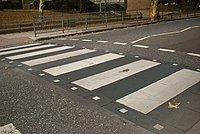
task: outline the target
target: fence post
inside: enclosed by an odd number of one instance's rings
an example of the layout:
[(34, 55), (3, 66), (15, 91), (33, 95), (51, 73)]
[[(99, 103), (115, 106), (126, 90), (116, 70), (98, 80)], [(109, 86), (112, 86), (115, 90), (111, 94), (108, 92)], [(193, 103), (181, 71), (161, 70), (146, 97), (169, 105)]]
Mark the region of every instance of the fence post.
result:
[(53, 30), (53, 25), (54, 21), (53, 23), (54, 19), (52, 15), (51, 24), (51, 25), (50, 29)]
[(88, 22), (87, 13), (85, 16), (85, 27), (87, 31), (88, 26)]
[(171, 21), (173, 17), (173, 13), (171, 13)]
[(107, 27), (108, 18), (107, 17), (107, 12), (105, 12), (105, 26)]
[(22, 32), (21, 25), (18, 21), (19, 29), (19, 31)]
[(196, 10), (194, 8), (194, 16), (196, 16)]
[(124, 12), (122, 12), (122, 24), (124, 24)]
[(35, 38), (36, 36), (36, 30), (35, 19), (33, 22), (34, 34)]
[(64, 33), (64, 16), (62, 12), (62, 33)]
[(151, 22), (151, 8), (149, 8), (149, 19)]
[(138, 24), (139, 20), (139, 14), (138, 9), (136, 9), (137, 16), (137, 20), (136, 20)]

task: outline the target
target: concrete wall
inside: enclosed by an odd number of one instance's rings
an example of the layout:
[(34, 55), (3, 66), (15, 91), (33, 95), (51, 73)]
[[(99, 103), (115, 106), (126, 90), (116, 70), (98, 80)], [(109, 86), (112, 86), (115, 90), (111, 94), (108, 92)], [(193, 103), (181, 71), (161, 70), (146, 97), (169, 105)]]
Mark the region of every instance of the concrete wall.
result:
[(127, 4), (128, 2), (127, 6), (127, 10), (129, 11), (139, 9), (150, 8), (150, 4), (151, 0), (127, 0)]

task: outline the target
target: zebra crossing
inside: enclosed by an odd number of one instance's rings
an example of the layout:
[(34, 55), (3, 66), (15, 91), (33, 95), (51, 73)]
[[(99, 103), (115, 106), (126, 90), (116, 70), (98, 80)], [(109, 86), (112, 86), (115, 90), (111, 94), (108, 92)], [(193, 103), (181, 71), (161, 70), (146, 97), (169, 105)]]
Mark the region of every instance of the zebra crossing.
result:
[(131, 109), (141, 114), (147, 115), (154, 111), (171, 99), (187, 90), (191, 90), (195, 87), (200, 85), (200, 72), (197, 70), (179, 65), (175, 66), (171, 63), (165, 63), (152, 59), (139, 58), (138, 56), (118, 54), (113, 52), (100, 50), (96, 50), (89, 48), (83, 48), (76, 46), (57, 44), (49, 44), (35, 43), (22, 46), (0, 49), (0, 55), (1, 61), (27, 71), (44, 79), (78, 94), (84, 98), (89, 98), (101, 106), (109, 105), (114, 102), (123, 106), (123, 108), (118, 110), (120, 112), (124, 114), (129, 110), (126, 109)]

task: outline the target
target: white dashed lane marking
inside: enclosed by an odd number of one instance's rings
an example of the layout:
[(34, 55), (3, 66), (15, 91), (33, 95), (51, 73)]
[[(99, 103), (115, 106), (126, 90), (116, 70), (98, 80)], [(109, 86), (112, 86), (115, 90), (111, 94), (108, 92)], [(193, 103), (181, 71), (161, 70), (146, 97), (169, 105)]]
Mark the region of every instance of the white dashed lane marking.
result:
[(192, 53), (187, 53), (187, 55), (198, 57), (200, 57), (200, 54)]
[(112, 44), (117, 45), (127, 45), (127, 43), (119, 42), (115, 42)]
[(75, 39), (73, 38), (68, 40), (74, 41), (78, 41), (80, 39)]
[(86, 39), (81, 40), (84, 42), (91, 42), (93, 40)]
[(167, 52), (173, 53), (177, 51), (176, 50), (168, 49), (160, 48), (156, 50), (160, 51)]
[(149, 48), (149, 46), (143, 45), (133, 45), (134, 47), (145, 48)]
[(109, 41), (97, 41), (97, 43), (107, 43)]

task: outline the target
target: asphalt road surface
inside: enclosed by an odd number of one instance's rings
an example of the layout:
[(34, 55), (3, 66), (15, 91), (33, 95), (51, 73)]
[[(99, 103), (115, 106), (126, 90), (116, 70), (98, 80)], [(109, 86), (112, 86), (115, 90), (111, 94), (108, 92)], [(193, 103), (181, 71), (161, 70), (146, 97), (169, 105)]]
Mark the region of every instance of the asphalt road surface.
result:
[[(169, 22), (165, 22), (151, 25), (109, 31), (56, 39), (46, 41), (21, 47), (0, 49), (0, 54), (2, 69), (6, 68), (10, 69), (16, 73), (16, 77), (31, 77), (34, 86), (40, 86), (39, 89), (30, 90), (26, 95), (31, 96), (29, 92), (37, 96), (38, 90), (47, 98), (51, 86), (55, 86), (52, 92), (56, 92), (55, 98), (51, 92), (49, 100), (44, 99), (48, 104), (45, 108), (49, 109), (49, 101), (52, 105), (50, 114), (43, 119), (50, 120), (55, 117), (51, 110), (61, 105), (64, 109), (64, 114), (69, 110), (70, 115), (66, 115), (58, 118), (56, 125), (52, 129), (58, 128), (58, 123), (62, 128), (56, 129), (57, 133), (138, 133), (181, 134), (186, 133), (188, 134), (199, 133), (200, 119), (200, 36), (200, 18), (192, 19)], [(4, 91), (2, 96), (5, 100), (4, 94), (9, 85), (4, 84), (5, 77), (8, 77), (5, 70), (1, 72), (4, 74), (1, 82)], [(61, 98), (70, 99), (65, 101), (59, 104), (59, 94)], [(22, 129), (19, 125), (23, 132), (30, 133), (30, 129), (26, 128)], [(34, 114), (38, 113), (39, 118), (42, 111), (38, 112), (36, 107)], [(42, 100), (41, 96), (32, 100), (33, 101)], [(42, 85), (47, 85), (44, 91), (42, 91)], [(47, 123), (39, 122), (47, 128)], [(70, 106), (69, 102), (78, 103)], [(33, 103), (32, 106), (40, 107), (37, 104)], [(47, 133), (55, 133), (56, 131), (47, 131)], [(99, 114), (105, 118), (101, 118), (95, 114)], [(99, 120), (101, 120), (100, 127), (98, 126)], [(72, 111), (79, 111), (80, 115), (77, 113)], [(96, 129), (91, 126), (97, 125)], [(33, 122), (38, 118), (35, 116)], [(53, 110), (53, 113), (60, 112)], [(27, 114), (26, 117), (33, 117)], [(81, 123), (86, 124), (81, 127)], [(74, 127), (78, 125), (77, 130)], [(44, 133), (45, 129), (40, 131)], [(92, 112), (93, 116), (89, 116)], [(68, 119), (73, 116), (75, 118)], [(66, 101), (66, 106), (63, 105)], [(84, 117), (82, 119), (77, 117)], [(33, 123), (35, 126), (39, 126)]]

